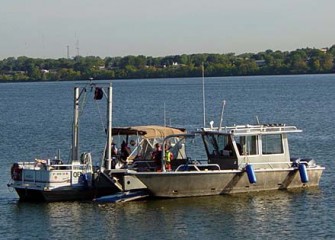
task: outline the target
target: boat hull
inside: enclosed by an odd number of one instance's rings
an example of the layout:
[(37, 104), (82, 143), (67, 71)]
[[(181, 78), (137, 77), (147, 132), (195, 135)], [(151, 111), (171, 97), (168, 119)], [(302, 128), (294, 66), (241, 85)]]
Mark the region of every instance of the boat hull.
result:
[(305, 183), (302, 182), (298, 170), (293, 168), (287, 169), (271, 169), (255, 170), (255, 174), (257, 178), (256, 183), (250, 183), (247, 172), (240, 170), (203, 171), (187, 172), (144, 173), (133, 173), (147, 188), (152, 196), (159, 197), (182, 197), (203, 196), (225, 194), (230, 194), (250, 192), (272, 190), (290, 189), (294, 188), (313, 187), (318, 186), (324, 168), (320, 167), (308, 169), (309, 182)]
[(114, 187), (108, 186), (110, 187), (97, 189), (98, 188), (64, 188), (49, 190), (45, 190), (28, 188), (18, 187), (14, 187), (16, 191), (19, 196), (20, 201), (43, 202), (69, 201), (75, 201), (92, 200), (95, 198), (115, 193), (117, 191)]
[(79, 190), (70, 189), (60, 190), (56, 190), (46, 191), (34, 189), (22, 188), (15, 188), (16, 191), (19, 196), (21, 202), (22, 201), (43, 201), (47, 202), (58, 201), (64, 201), (85, 200), (89, 200), (95, 198), (94, 191), (90, 190), (83, 190), (85, 189)]
[(14, 188), (19, 196), (20, 201), (44, 202), (67, 201), (75, 201), (90, 200), (107, 195), (113, 194), (120, 191), (114, 184), (111, 184), (110, 180), (102, 174), (96, 174), (91, 185), (90, 186), (84, 185), (79, 185), (75, 186), (69, 183), (64, 186), (58, 186), (57, 184), (48, 182), (38, 181), (31, 182), (19, 180), (13, 180), (15, 181), (7, 186)]

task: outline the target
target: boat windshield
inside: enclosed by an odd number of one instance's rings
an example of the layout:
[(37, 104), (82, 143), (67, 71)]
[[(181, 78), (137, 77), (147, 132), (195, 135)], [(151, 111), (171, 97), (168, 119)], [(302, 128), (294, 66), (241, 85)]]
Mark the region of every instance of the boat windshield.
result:
[(240, 136), (222, 135), (218, 135), (212, 134), (214, 135), (204, 135), (204, 140), (209, 156), (235, 156), (236, 148), (239, 155), (256, 155), (259, 153), (258, 148), (258, 143), (257, 139), (258, 139), (256, 135), (252, 136)]
[(232, 156), (234, 153), (234, 147), (232, 143), (231, 137), (230, 135), (214, 134), (206, 134), (202, 136), (209, 156), (220, 156), (218, 155), (225, 156)]

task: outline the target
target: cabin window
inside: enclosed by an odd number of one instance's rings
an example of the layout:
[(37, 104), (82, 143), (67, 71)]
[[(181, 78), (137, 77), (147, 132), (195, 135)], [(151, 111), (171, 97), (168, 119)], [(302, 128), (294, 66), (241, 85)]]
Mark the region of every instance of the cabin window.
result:
[(217, 140), (220, 152), (220, 155), (222, 155), (222, 152), (226, 146), (227, 146), (229, 142), (228, 140), (228, 136), (224, 135), (217, 135)]
[(205, 135), (204, 138), (207, 148), (208, 151), (210, 155), (214, 155), (215, 156), (220, 155), (227, 156), (231, 156), (233, 152), (232, 146), (233, 145), (229, 144), (228, 137), (230, 136), (224, 135)]
[(224, 135), (218, 135), (218, 143), (220, 150), (220, 155), (225, 156), (236, 156), (234, 147), (230, 137), (232, 136)]
[(262, 153), (265, 154), (279, 154), (283, 153), (282, 136), (278, 134), (272, 134), (268, 135), (262, 135)]
[(241, 136), (239, 140), (240, 142), (242, 153), (241, 155), (257, 155), (258, 153), (258, 147), (257, 140), (257, 136)]
[(208, 152), (211, 155), (218, 155), (218, 148), (216, 140), (214, 135), (205, 135), (204, 137), (204, 141), (206, 144)]

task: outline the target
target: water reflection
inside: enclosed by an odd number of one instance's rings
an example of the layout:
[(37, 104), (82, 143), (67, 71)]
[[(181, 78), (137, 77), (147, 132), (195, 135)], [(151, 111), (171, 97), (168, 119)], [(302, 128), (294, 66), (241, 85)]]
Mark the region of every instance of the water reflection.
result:
[[(327, 208), (321, 200), (324, 193), (317, 188), (292, 191), (278, 191), (257, 193), (190, 198), (166, 199), (150, 199), (125, 203), (111, 204), (98, 204), (91, 202), (27, 203), (18, 202), (13, 200), (7, 200), (10, 207), (11, 217), (7, 222), (7, 228), (11, 229), (11, 233), (2, 231), (3, 236), (10, 236), (15, 239), (24, 236), (28, 239), (36, 238), (43, 239), (61, 239), (65, 236), (70, 238), (135, 239), (142, 239), (155, 238), (168, 239), (181, 238), (204, 239), (232, 238), (236, 239), (249, 238), (268, 238), (290, 236), (305, 236), (307, 227), (313, 226), (313, 234), (319, 236), (326, 236), (335, 232), (325, 232), (321, 226), (333, 218), (328, 214), (334, 214), (334, 210), (325, 211)], [(311, 213), (320, 213), (317, 224), (315, 218), (311, 218)]]
[(125, 236), (129, 237), (144, 238), (147, 236), (160, 236), (183, 237), (199, 239), (210, 236), (215, 237), (221, 237), (223, 236), (236, 238), (237, 231), (239, 238), (254, 236), (271, 237), (274, 231), (281, 229), (282, 233), (297, 234), (303, 234), (303, 231), (299, 232), (294, 228), (299, 227), (299, 219), (304, 216), (315, 210), (308, 205), (302, 206), (300, 202), (306, 202), (306, 198), (316, 198), (321, 192), (317, 189), (311, 189), (307, 191), (280, 191), (229, 196), (222, 196), (190, 198), (151, 200), (132, 202), (121, 204), (109, 204), (99, 205), (99, 213), (105, 216), (108, 227), (108, 236), (113, 236), (119, 239)]
[[(213, 239), (225, 237), (237, 239), (248, 238), (272, 238), (275, 233), (277, 237), (292, 236), (304, 236), (308, 227), (313, 227), (313, 236), (328, 236), (325, 234), (334, 234), (333, 230), (324, 231), (324, 226), (333, 221), (334, 209), (328, 209), (327, 202), (322, 201), (324, 193), (317, 189), (310, 189), (297, 191), (279, 191), (228, 196), (220, 196), (191, 198), (148, 200), (116, 204), (98, 204), (89, 202), (31, 203), (23, 203), (11, 200), (6, 201), (10, 208), (8, 212), (0, 213), (4, 216), (10, 216), (4, 228), (11, 229), (10, 233), (2, 230), (1, 233), (18, 239), (25, 235), (27, 239), (47, 239), (51, 238), (60, 239), (64, 236), (76, 238), (91, 238), (95, 239), (98, 237), (116, 239), (147, 239), (152, 237), (166, 239), (177, 238), (208, 239), (208, 235)], [(313, 216), (316, 213), (318, 217)]]

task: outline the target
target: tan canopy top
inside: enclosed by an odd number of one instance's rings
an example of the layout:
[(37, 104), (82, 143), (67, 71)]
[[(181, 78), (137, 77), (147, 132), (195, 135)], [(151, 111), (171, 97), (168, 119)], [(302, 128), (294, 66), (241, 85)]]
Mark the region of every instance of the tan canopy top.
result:
[(112, 135), (138, 135), (143, 136), (143, 137), (148, 139), (157, 138), (162, 138), (170, 135), (177, 134), (181, 134), (186, 133), (186, 129), (180, 128), (175, 128), (162, 126), (154, 125), (149, 125), (147, 126), (142, 126), (122, 127), (114, 127), (112, 130)]

